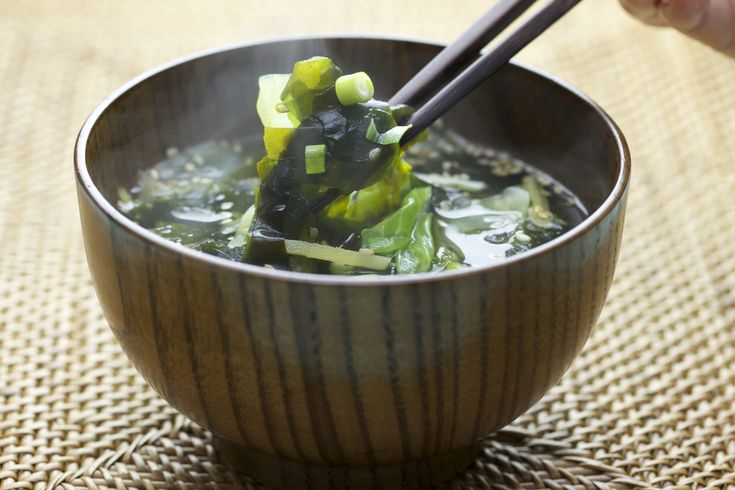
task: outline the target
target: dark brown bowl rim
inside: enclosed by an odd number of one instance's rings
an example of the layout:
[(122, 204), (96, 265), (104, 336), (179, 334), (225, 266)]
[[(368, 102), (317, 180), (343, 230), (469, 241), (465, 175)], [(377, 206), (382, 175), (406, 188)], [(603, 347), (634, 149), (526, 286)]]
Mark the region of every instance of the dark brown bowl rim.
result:
[(603, 120), (615, 139), (621, 158), (618, 175), (612, 191), (601, 205), (581, 223), (558, 237), (523, 253), (508, 258), (502, 262), (448, 272), (360, 277), (341, 276), (284, 271), (224, 259), (177, 244), (155, 234), (128, 218), (104, 197), (92, 180), (86, 166), (86, 149), (89, 135), (97, 120), (113, 102), (133, 87), (162, 72), (197, 59), (225, 52), (280, 42), (317, 40), (321, 39), (353, 41), (365, 40), (406, 42), (434, 47), (444, 47), (441, 43), (409, 37), (389, 37), (376, 35), (342, 34), (332, 34), (319, 36), (308, 35), (288, 37), (268, 38), (204, 50), (177, 58), (145, 72), (129, 81), (114, 91), (97, 106), (85, 121), (78, 135), (74, 150), (75, 173), (80, 186), (97, 206), (118, 225), (149, 243), (198, 262), (236, 272), (249, 274), (265, 279), (325, 286), (382, 286), (453, 280), (514, 266), (519, 263), (528, 262), (576, 240), (593, 229), (612, 211), (625, 194), (630, 180), (630, 154), (624, 135), (608, 114), (589, 97), (569, 84), (533, 66), (512, 61), (515, 66), (542, 78), (582, 100)]

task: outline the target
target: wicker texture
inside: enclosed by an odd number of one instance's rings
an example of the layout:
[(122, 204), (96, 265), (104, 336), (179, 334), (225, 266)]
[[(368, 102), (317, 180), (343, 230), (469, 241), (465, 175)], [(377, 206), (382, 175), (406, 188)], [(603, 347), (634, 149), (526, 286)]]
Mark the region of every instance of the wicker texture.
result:
[[(517, 422), (488, 441), (484, 456), (452, 485), (469, 488), (735, 488), (735, 173), (733, 128), (735, 117), (735, 62), (676, 35), (639, 26), (610, 0), (588, 0), (521, 57), (576, 84), (604, 106), (627, 134), (633, 155), (634, 173), (621, 259), (607, 306), (587, 347), (558, 386)], [(84, 261), (71, 166), (73, 138), (84, 117), (106, 94), (132, 76), (170, 58), (210, 46), (288, 32), (367, 31), (450, 39), (484, 9), (488, 2), (463, 0), (461, 10), (447, 2), (377, 2), (358, 18), (339, 1), (317, 2), (311, 11), (302, 2), (110, 2), (3, 1), (0, 11), (0, 280), (0, 490), (66, 488), (168, 488), (253, 486), (250, 482), (237, 482), (217, 458), (210, 435), (174, 412), (147, 387), (118, 348), (100, 312)]]

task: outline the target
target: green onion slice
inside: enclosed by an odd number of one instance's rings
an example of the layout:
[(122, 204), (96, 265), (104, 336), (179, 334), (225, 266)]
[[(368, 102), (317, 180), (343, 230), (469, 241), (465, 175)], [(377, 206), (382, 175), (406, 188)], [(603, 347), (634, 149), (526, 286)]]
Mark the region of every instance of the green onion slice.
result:
[(372, 118), (366, 133), (366, 139), (374, 143), (383, 145), (387, 145), (399, 143), (404, 134), (410, 129), (412, 125), (402, 126), (396, 126), (392, 128), (384, 133), (379, 133), (373, 119)]
[(335, 88), (338, 99), (343, 106), (348, 106), (369, 101), (374, 96), (374, 89), (373, 84), (369, 76), (364, 72), (359, 72), (348, 75), (344, 75), (338, 78), (335, 83)]
[(309, 145), (305, 146), (305, 164), (306, 174), (310, 175), (315, 174), (321, 174), (325, 172), (325, 155), (326, 147), (323, 143), (318, 145)]

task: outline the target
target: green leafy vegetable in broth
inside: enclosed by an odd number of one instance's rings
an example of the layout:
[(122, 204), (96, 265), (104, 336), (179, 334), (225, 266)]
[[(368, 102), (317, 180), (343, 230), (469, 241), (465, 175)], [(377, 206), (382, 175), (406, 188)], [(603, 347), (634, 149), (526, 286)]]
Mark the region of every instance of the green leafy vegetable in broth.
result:
[(556, 181), (509, 155), (474, 145), (438, 124), (423, 133), (419, 140), (402, 148), (399, 142), (410, 126), (401, 124), (413, 110), (408, 106), (393, 106), (375, 99), (373, 82), (365, 72), (345, 73), (329, 58), (316, 57), (296, 62), (290, 74), (269, 74), (259, 77), (256, 109), (263, 127), (262, 136), (206, 142), (181, 150), (170, 148), (165, 159), (142, 173), (134, 186), (119, 190), (118, 208), (137, 223), (177, 243), (224, 258), (292, 271), (349, 275), (408, 274), (453, 270), (496, 262), (553, 239), (583, 219), (587, 213), (577, 198)]
[(375, 226), (365, 229), (361, 233), (363, 245), (377, 253), (384, 255), (394, 253), (404, 248), (410, 243), (413, 231), (422, 215), (426, 214), (426, 208), (431, 195), (431, 187), (421, 187), (410, 191), (403, 200), (402, 206)]

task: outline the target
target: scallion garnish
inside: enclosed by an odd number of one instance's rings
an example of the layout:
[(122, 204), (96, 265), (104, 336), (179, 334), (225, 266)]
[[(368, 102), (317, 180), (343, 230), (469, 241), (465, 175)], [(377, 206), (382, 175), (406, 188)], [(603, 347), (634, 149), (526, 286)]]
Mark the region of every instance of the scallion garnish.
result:
[(371, 120), (365, 135), (366, 139), (374, 143), (385, 145), (399, 143), (406, 131), (411, 128), (411, 125), (403, 126), (396, 126), (392, 128), (384, 133), (380, 133), (377, 129), (373, 118)]
[(374, 89), (373, 84), (369, 76), (364, 72), (358, 72), (348, 75), (344, 75), (338, 78), (335, 83), (335, 88), (337, 97), (340, 103), (345, 106), (349, 106), (358, 103), (366, 102), (372, 98), (374, 94)]
[(325, 155), (326, 147), (323, 143), (318, 145), (305, 145), (305, 166), (306, 174), (310, 175), (315, 174), (321, 174), (325, 172)]

